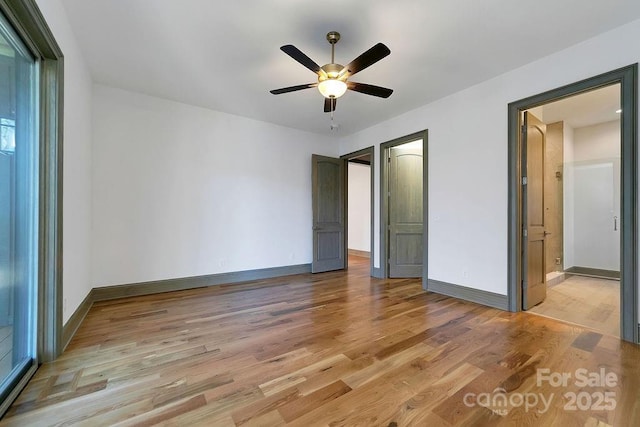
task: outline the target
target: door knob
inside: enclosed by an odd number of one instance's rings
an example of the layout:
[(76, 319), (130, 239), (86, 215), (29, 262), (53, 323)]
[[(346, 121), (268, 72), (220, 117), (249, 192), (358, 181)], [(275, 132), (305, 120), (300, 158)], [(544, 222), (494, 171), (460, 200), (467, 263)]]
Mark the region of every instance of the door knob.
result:
[(544, 233), (544, 235), (545, 237), (551, 234), (552, 234), (552, 233), (545, 230)]

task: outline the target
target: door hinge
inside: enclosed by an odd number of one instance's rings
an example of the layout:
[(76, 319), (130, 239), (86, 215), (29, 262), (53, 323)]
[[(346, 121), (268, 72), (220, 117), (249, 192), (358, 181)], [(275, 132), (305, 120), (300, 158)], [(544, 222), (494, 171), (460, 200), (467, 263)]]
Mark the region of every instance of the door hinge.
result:
[(524, 228), (523, 231), (523, 237), (527, 237), (528, 236), (528, 232), (526, 228)]
[(527, 128), (528, 127), (524, 124), (522, 124), (521, 127), (521, 133), (524, 134), (526, 132)]
[(523, 176), (522, 179), (522, 185), (527, 185), (527, 183), (528, 181), (526, 176)]

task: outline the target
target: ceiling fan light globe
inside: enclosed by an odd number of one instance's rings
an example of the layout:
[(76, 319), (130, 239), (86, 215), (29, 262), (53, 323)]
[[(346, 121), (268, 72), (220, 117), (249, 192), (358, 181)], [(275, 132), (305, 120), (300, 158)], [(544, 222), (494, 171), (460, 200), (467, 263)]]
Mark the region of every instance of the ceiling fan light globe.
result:
[(319, 92), (326, 98), (339, 98), (345, 93), (347, 89), (347, 85), (344, 81), (336, 79), (327, 79), (319, 82), (318, 87)]

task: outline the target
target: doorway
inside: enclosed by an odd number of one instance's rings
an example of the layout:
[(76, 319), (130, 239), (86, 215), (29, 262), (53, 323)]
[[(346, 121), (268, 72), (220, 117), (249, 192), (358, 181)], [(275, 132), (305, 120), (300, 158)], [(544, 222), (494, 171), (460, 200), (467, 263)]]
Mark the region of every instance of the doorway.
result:
[(347, 267), (351, 265), (361, 265), (368, 262), (369, 266), (370, 276), (374, 276), (374, 253), (373, 244), (374, 240), (373, 227), (373, 219), (374, 155), (375, 151), (373, 146), (341, 156), (341, 159), (345, 162), (346, 180), (346, 219), (345, 248)]
[[(352, 251), (356, 250), (354, 260), (361, 266), (365, 263), (369, 264), (369, 275), (374, 276), (373, 257), (373, 205), (373, 170), (374, 148), (370, 147), (336, 158), (312, 154), (312, 213), (313, 257), (311, 265), (311, 272), (318, 273), (348, 268), (350, 243), (356, 246)], [(356, 233), (349, 239), (350, 230), (349, 223), (351, 219), (357, 227)], [(360, 170), (354, 168), (349, 179), (349, 164), (361, 166)], [(350, 184), (353, 184), (353, 195), (351, 203), (348, 196)], [(356, 206), (349, 209), (354, 200)]]
[[(559, 318), (594, 328), (606, 324), (601, 330), (607, 334), (618, 327), (618, 335), (625, 340), (637, 342), (636, 193), (636, 101), (635, 84), (638, 66), (634, 65), (509, 104), (509, 301), (511, 311), (528, 310), (548, 315), (557, 307), (556, 318), (564, 311), (565, 317)], [(582, 115), (583, 126), (577, 126), (557, 115), (562, 109), (573, 112), (588, 105), (588, 97), (601, 99), (600, 106)], [(601, 304), (589, 313), (571, 313), (571, 301), (576, 310), (585, 310), (579, 299), (588, 293)], [(607, 94), (616, 94), (612, 106), (601, 100)], [(613, 320), (606, 313), (616, 312)]]
[[(530, 152), (529, 143), (542, 140), (542, 151), (539, 163), (542, 167), (538, 178), (527, 161), (527, 186), (522, 190), (529, 195), (528, 189), (538, 188), (540, 201), (531, 203), (531, 196), (525, 197), (526, 212), (540, 212), (543, 231), (540, 243), (545, 255), (539, 257), (544, 264), (527, 264), (529, 284), (522, 307), (533, 313), (585, 326), (602, 333), (620, 336), (620, 231), (619, 227), (620, 207), (620, 84), (615, 84), (543, 105), (526, 111), (527, 134), (524, 143)], [(542, 289), (541, 298), (528, 298), (533, 293), (531, 277), (542, 278), (538, 284)], [(536, 236), (529, 228), (528, 246)], [(533, 138), (529, 131), (536, 122)], [(529, 251), (528, 259), (532, 258), (533, 251)]]
[(427, 195), (428, 186), (427, 179), (427, 158), (428, 136), (426, 130), (381, 144), (381, 158), (380, 202), (381, 211), (380, 258), (382, 278), (422, 278), (424, 288), (426, 289), (427, 275), (428, 222)]
[(39, 363), (50, 361), (61, 352), (62, 321), (61, 228), (62, 223), (60, 126), (62, 122), (62, 55), (34, 1), (0, 2), (0, 177), (0, 301), (0, 416), (4, 413), (36, 370)]
[[(408, 263), (396, 262), (404, 267), (418, 268), (405, 277), (422, 277), (423, 290), (427, 288), (427, 250), (428, 232), (427, 225), (427, 154), (428, 150), (427, 130), (381, 144), (380, 148), (382, 157), (380, 177), (381, 181), (379, 259), (374, 252), (375, 242), (373, 209), (374, 167), (374, 146), (335, 158), (312, 154), (312, 214), (313, 256), (310, 270), (315, 273), (344, 269), (348, 264), (349, 243), (348, 176), (349, 159), (359, 159), (361, 164), (369, 160), (370, 217), (369, 248), (369, 264), (370, 276), (381, 278), (389, 277), (389, 239), (386, 234), (393, 227), (389, 227), (389, 183), (394, 184), (398, 181), (390, 178), (390, 166), (395, 155), (398, 170), (405, 174), (409, 180), (398, 185), (409, 205), (417, 207), (410, 211), (410, 222), (402, 218), (396, 222), (409, 227), (398, 232), (400, 244), (408, 243), (403, 246), (395, 246), (398, 261), (408, 260)], [(375, 259), (379, 260), (380, 268), (375, 267)]]

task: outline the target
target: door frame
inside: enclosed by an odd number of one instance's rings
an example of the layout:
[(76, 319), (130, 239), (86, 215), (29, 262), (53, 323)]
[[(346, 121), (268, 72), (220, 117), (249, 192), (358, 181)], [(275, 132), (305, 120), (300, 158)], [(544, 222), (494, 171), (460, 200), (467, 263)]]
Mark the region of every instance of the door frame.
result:
[(344, 162), (345, 169), (344, 192), (345, 196), (344, 211), (345, 224), (344, 243), (344, 251), (346, 259), (346, 268), (348, 268), (348, 210), (348, 200), (349, 196), (348, 189), (349, 179), (348, 166), (349, 160), (368, 154), (371, 158), (370, 165), (370, 247), (370, 276), (374, 276), (374, 191), (374, 178), (375, 150), (374, 145), (366, 148), (340, 156), (340, 157)]
[(423, 144), (423, 235), (423, 249), (422, 288), (427, 291), (428, 273), (428, 128), (415, 133), (391, 140), (380, 144), (380, 251), (380, 268), (381, 278), (388, 278), (388, 233), (389, 207), (387, 195), (389, 191), (389, 185), (388, 181), (389, 171), (389, 162), (384, 159), (389, 159), (390, 148), (417, 140), (422, 138)]
[(36, 356), (34, 365), (22, 367), (24, 375), (16, 380), (8, 394), (1, 396), (0, 407), (1, 417), (34, 373), (40, 363), (52, 361), (63, 352), (63, 298), (62, 279), (63, 260), (62, 256), (63, 196), (63, 138), (64, 86), (64, 59), (63, 54), (41, 12), (35, 0), (0, 0), (0, 10), (35, 58), (40, 73), (36, 90), (39, 94), (37, 124), (38, 128), (39, 170), (38, 260), (37, 319), (35, 327), (37, 331)]
[(571, 96), (614, 84), (620, 84), (621, 90), (621, 190), (620, 198), (621, 216), (620, 302), (621, 324), (620, 339), (638, 343), (638, 300), (637, 195), (637, 127), (638, 123), (637, 90), (638, 64), (633, 64), (618, 69), (519, 100), (508, 104), (508, 299), (510, 311), (522, 311), (522, 280), (524, 276), (522, 255), (523, 235), (522, 211), (523, 203), (522, 195), (521, 140), (521, 113), (526, 110)]

